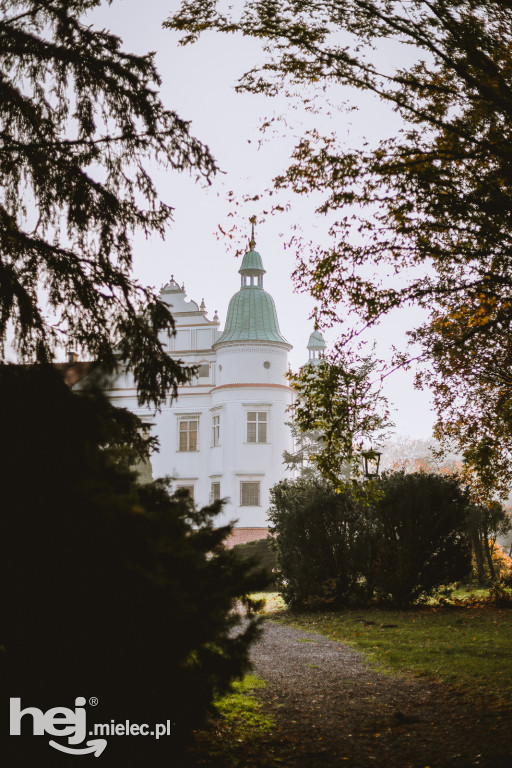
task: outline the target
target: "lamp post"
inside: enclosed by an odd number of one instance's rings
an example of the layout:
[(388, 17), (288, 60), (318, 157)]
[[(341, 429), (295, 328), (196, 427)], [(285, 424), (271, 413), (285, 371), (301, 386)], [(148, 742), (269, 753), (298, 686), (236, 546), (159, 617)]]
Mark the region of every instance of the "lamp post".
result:
[(363, 459), (364, 468), (364, 472), (365, 476), (369, 479), (378, 477), (379, 473), (380, 461), (382, 453), (371, 448), (369, 450), (362, 453)]
[[(365, 476), (368, 480), (378, 478), (379, 473), (380, 461), (382, 453), (371, 448), (367, 451), (362, 452), (364, 471)], [(371, 575), (372, 563), (372, 533), (373, 525), (371, 501), (368, 505), (369, 519), (368, 561), (368, 572), (366, 589), (368, 602), (371, 598), (373, 593), (373, 587)]]

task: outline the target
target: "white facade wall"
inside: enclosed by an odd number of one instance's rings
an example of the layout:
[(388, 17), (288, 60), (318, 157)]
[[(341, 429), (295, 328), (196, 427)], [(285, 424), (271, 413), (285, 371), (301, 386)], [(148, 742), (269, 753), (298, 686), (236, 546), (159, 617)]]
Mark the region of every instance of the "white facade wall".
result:
[[(193, 487), (194, 498), (198, 506), (207, 505), (211, 501), (212, 483), (220, 483), (220, 497), (227, 500), (223, 515), (218, 520), (218, 525), (236, 519), (238, 527), (266, 527), (270, 488), (286, 475), (282, 451), (293, 449), (290, 429), (285, 425), (291, 418), (287, 411), (293, 399), (285, 375), (288, 368), (288, 345), (268, 342), (228, 342), (213, 348), (220, 335), (218, 319), (208, 320), (204, 306), (186, 300), (184, 290), (172, 280), (163, 290), (161, 297), (170, 307), (176, 326), (176, 336), (162, 331), (161, 338), (170, 354), (185, 363), (203, 366), (200, 376), (188, 385), (179, 387), (177, 399), (171, 402), (170, 397), (159, 411), (138, 407), (133, 379), (130, 373), (122, 372), (113, 383), (109, 393), (114, 404), (135, 411), (151, 428), (151, 432), (159, 438), (160, 449), (151, 459), (153, 478), (171, 476), (173, 490), (181, 485)], [(180, 450), (180, 420), (198, 420), (197, 445), (195, 450)], [(248, 414), (261, 414), (266, 426), (266, 442), (251, 442), (248, 438)], [(242, 504), (241, 483), (259, 483), (259, 504)], [(214, 445), (213, 418), (218, 417), (218, 444)]]
[(288, 354), (286, 349), (277, 345), (251, 342), (242, 343), (231, 343), (223, 344), (217, 348), (217, 386), (230, 385), (237, 383), (259, 383), (257, 384), (288, 386), (286, 376), (288, 368)]
[[(212, 407), (220, 409), (222, 430), (219, 457), (215, 459), (217, 471), (222, 474), (221, 495), (229, 497), (230, 503), (226, 510), (226, 517), (237, 520), (240, 527), (263, 527), (267, 525), (266, 514), (269, 504), (269, 489), (284, 476), (283, 452), (292, 450), (291, 432), (285, 423), (291, 419), (287, 410), (291, 404), (292, 394), (285, 377), (288, 366), (287, 350), (276, 344), (245, 343), (220, 344), (217, 350), (217, 387), (212, 390)], [(266, 428), (266, 442), (248, 442), (248, 414), (258, 414), (258, 418), (264, 417)], [(260, 506), (241, 506), (241, 482), (260, 482)]]

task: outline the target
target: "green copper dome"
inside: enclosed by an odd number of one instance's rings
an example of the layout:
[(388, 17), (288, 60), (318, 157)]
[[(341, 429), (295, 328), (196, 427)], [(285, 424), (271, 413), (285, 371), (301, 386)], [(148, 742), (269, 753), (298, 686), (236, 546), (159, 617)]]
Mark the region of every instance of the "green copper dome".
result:
[(245, 254), (239, 273), (242, 275), (242, 286), (230, 301), (224, 330), (214, 346), (227, 342), (241, 342), (246, 341), (279, 343), (291, 347), (280, 333), (276, 310), (273, 298), (262, 287), (263, 274), (265, 273), (260, 255), (252, 249)]
[(246, 252), (243, 258), (242, 264), (239, 270), (239, 274), (247, 274), (251, 275), (264, 274), (265, 272), (260, 254), (251, 248), (248, 252)]
[(325, 349), (326, 345), (322, 335), (320, 331), (315, 331), (311, 333), (307, 347), (307, 349)]

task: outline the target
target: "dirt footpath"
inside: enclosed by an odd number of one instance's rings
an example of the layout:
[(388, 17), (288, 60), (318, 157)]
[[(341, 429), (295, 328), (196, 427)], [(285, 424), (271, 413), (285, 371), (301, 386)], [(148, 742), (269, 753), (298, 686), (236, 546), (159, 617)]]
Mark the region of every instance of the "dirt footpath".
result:
[(425, 683), (422, 679), (383, 675), (372, 671), (359, 653), (340, 643), (318, 635), (266, 621), (262, 639), (253, 646), (252, 655), (255, 674), (267, 680), (267, 687), (256, 692), (277, 724), (271, 738), (276, 742), (276, 754), (284, 755), (277, 765), (332, 768), (337, 766), (399, 768), (512, 768), (512, 714), (440, 684)]

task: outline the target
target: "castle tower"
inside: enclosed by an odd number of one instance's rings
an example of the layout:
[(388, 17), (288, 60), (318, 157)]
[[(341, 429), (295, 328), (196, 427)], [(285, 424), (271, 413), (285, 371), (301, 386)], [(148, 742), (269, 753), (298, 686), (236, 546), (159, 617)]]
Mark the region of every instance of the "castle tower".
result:
[(254, 250), (254, 238), (239, 270), (241, 277), (241, 287), (230, 301), (224, 330), (213, 346), (216, 353), (217, 371), (216, 385), (212, 392), (212, 415), (219, 427), (218, 444), (211, 449), (211, 475), (219, 477), (221, 496), (230, 498), (231, 503), (227, 509), (229, 519), (238, 519), (238, 527), (267, 527), (266, 513), (269, 505), (269, 489), (284, 476), (283, 451), (292, 449), (291, 435), (286, 423), (290, 417), (287, 411), (293, 398), (286, 377), (288, 366), (288, 353), (292, 347), (280, 333), (275, 305), (271, 296), (262, 288), (265, 271), (260, 254)]
[(205, 303), (188, 299), (185, 290), (173, 278), (161, 289), (160, 300), (169, 307), (174, 319), (175, 330), (163, 329), (160, 334), (161, 341), (170, 356), (197, 368), (197, 374), (187, 383), (179, 386), (177, 399), (169, 397), (159, 410), (138, 405), (133, 376), (128, 369), (119, 372), (111, 382), (108, 395), (115, 404), (133, 411), (139, 415), (152, 435), (158, 437), (160, 449), (151, 456), (152, 477), (171, 477), (171, 490), (185, 489), (200, 508), (217, 499), (226, 499), (223, 515), (215, 520), (217, 525), (236, 519), (240, 535), (254, 539), (266, 534), (270, 488), (287, 474), (283, 461), (283, 452), (293, 450), (291, 433), (287, 425), (292, 396), (287, 379), (289, 344), (280, 332), (274, 300), (263, 288), (264, 269), (261, 257), (255, 250), (254, 235), (240, 267), (241, 285), (230, 301), (224, 331), (220, 330), (217, 312), (209, 319)]
[(310, 335), (307, 347), (309, 355), (308, 363), (317, 364), (325, 358), (326, 345), (323, 337), (320, 331), (316, 330)]

